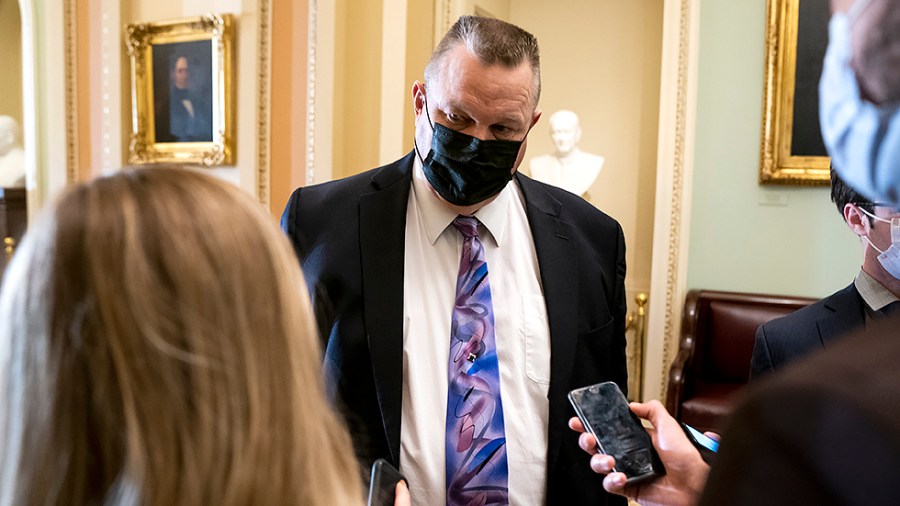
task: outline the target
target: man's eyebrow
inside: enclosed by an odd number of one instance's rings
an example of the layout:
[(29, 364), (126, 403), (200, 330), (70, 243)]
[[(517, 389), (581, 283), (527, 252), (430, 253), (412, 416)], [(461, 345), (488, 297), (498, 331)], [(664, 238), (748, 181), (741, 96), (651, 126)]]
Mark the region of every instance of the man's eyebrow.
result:
[(507, 116), (503, 116), (497, 121), (493, 124), (510, 124), (517, 125), (526, 123), (528, 121), (522, 116), (518, 116), (511, 115)]

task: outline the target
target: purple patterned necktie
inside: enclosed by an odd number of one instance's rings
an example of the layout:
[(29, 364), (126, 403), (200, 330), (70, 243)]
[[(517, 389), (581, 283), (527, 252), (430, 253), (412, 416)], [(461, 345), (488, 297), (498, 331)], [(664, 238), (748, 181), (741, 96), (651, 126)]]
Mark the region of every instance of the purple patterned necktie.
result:
[(446, 472), (448, 505), (493, 505), (508, 504), (508, 468), (497, 354), (495, 341), (493, 312), (487, 264), (483, 246), (477, 234), (478, 221), (473, 217), (460, 216), (452, 222), (464, 237), (458, 276), (455, 304), (452, 315), (448, 378), (449, 382), (446, 424)]

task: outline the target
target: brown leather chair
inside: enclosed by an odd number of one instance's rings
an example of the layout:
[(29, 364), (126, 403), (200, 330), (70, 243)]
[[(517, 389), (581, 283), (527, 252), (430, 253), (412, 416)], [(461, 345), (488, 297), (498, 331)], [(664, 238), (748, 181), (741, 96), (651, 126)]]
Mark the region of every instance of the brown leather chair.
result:
[(817, 299), (770, 295), (702, 290), (690, 290), (687, 295), (683, 313), (679, 349), (670, 371), (666, 396), (666, 407), (674, 417), (703, 431), (721, 431), (725, 420), (749, 378), (750, 360), (758, 326), (775, 318), (789, 314), (815, 301)]

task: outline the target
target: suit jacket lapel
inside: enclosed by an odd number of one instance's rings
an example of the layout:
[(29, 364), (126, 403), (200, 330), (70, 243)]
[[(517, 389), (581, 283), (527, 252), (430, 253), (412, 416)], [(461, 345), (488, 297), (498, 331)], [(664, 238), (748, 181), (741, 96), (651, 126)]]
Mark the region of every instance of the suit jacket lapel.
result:
[(551, 370), (549, 394), (548, 469), (552, 468), (559, 451), (563, 429), (567, 426), (568, 410), (567, 397), (577, 338), (577, 315), (578, 271), (575, 262), (568, 260), (576, 258), (573, 230), (570, 224), (559, 219), (561, 203), (533, 180), (517, 174), (516, 179), (520, 186), (526, 202), (526, 212), (533, 237), (544, 294), (551, 340)]
[(817, 322), (821, 344), (826, 348), (834, 339), (839, 338), (865, 325), (865, 311), (862, 298), (852, 282), (848, 287), (836, 293), (827, 302), (825, 306), (833, 312)]
[(374, 191), (360, 196), (359, 212), (361, 261), (365, 324), (377, 394), (387, 439), (394, 465), (399, 465), (399, 455), (402, 397), (402, 380), (403, 284), (404, 268), (406, 211), (411, 182), (412, 152), (402, 159), (375, 172), (372, 179)]

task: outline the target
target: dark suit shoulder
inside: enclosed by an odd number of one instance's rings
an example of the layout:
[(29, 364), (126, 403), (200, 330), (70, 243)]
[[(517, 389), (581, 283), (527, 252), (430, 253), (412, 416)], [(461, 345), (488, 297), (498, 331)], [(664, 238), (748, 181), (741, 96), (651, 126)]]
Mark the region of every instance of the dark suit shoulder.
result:
[(572, 224), (577, 232), (592, 242), (597, 240), (602, 241), (607, 247), (611, 237), (622, 235), (622, 229), (617, 220), (580, 197), (561, 188), (534, 180), (522, 174), (517, 174), (516, 178), (529, 206), (534, 206), (542, 212), (554, 216), (562, 221)]
[(843, 309), (852, 303), (853, 299), (859, 299), (859, 295), (852, 283), (850, 285), (822, 299), (785, 316), (774, 319), (762, 325), (769, 339), (795, 336), (798, 332), (804, 334), (811, 331), (816, 333), (815, 322), (819, 319), (833, 314), (838, 310)]
[(302, 188), (303, 199), (309, 201), (303, 205), (310, 207), (337, 205), (337, 206), (346, 205), (350, 197), (357, 197), (364, 193), (378, 189), (378, 176), (390, 171), (394, 168), (392, 163), (391, 165), (374, 168), (358, 174), (335, 180), (312, 185)]
[(788, 315), (774, 319), (760, 326), (757, 332), (751, 363), (751, 379), (756, 379), (759, 375), (779, 369), (789, 363), (814, 351), (825, 347), (829, 339), (843, 333), (841, 329), (853, 330), (864, 323), (862, 301), (853, 283), (821, 300), (811, 304)]
[(282, 228), (292, 236), (297, 232), (296, 228), (302, 222), (303, 227), (311, 226), (315, 228), (315, 223), (332, 223), (336, 220), (346, 220), (350, 214), (355, 214), (359, 204), (359, 197), (364, 194), (399, 184), (409, 184), (409, 176), (412, 165), (412, 152), (401, 159), (386, 165), (340, 179), (298, 188), (292, 194), (285, 208), (281, 221)]
[(579, 196), (561, 188), (528, 178), (522, 174), (521, 178), (526, 180), (547, 192), (561, 203), (563, 213), (577, 218), (581, 218), (586, 220), (597, 221), (608, 226), (613, 226), (613, 224), (618, 224), (616, 220)]

